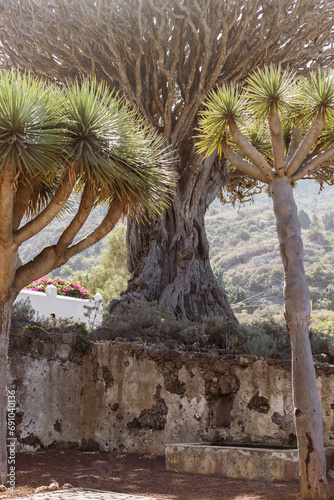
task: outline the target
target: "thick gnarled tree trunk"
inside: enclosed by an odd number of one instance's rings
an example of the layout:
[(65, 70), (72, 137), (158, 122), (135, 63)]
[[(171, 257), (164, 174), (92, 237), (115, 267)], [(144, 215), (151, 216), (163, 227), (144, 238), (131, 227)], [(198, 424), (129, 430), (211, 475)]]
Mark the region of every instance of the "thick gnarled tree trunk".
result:
[[(204, 315), (220, 315), (231, 321), (236, 321), (234, 314), (226, 299), (226, 295), (222, 293), (217, 284), (210, 265), (209, 256), (209, 247), (205, 230), (204, 217), (208, 207), (216, 197), (225, 179), (226, 172), (225, 167), (210, 159), (204, 160), (197, 155), (191, 154), (186, 160), (186, 166), (182, 169), (182, 160), (178, 170), (182, 172), (176, 191), (172, 206), (159, 217), (149, 223), (144, 220), (138, 225), (135, 220), (129, 223), (127, 237), (128, 255), (128, 268), (132, 274), (126, 291), (122, 294), (121, 301), (129, 301), (135, 299), (146, 301), (156, 300), (170, 308), (179, 318), (186, 317), (192, 320), (198, 320)], [(119, 302), (112, 301), (109, 311), (113, 311)]]
[(281, 255), (284, 267), (285, 277), (284, 295), (286, 324), (291, 338), (292, 348), (292, 365), (293, 399), (295, 411), (295, 422), (297, 435), (299, 455), (301, 493), (303, 499), (309, 499), (328, 500), (328, 493), (325, 453), (323, 439), (323, 423), (322, 412), (316, 384), (316, 377), (309, 338), (310, 301), (308, 287), (305, 279), (303, 248), (300, 225), (297, 215), (297, 209), (293, 196), (293, 190), (289, 180), (285, 178), (279, 178), (271, 184), (271, 193), (273, 200)]

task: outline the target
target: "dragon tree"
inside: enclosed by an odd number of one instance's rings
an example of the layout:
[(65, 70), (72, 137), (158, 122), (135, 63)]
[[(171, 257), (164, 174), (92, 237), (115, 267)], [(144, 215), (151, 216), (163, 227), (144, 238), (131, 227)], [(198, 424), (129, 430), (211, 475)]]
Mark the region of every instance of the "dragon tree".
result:
[(257, 185), (266, 187), (272, 199), (281, 256), (284, 269), (284, 292), (285, 318), (292, 345), (292, 372), (294, 411), (299, 454), (301, 493), (303, 499), (328, 500), (325, 453), (323, 439), (323, 422), (309, 337), (310, 299), (304, 268), (304, 253), (299, 219), (293, 193), (294, 183), (307, 177), (334, 185), (334, 81), (328, 73), (311, 73), (309, 77), (297, 78), (280, 68), (271, 67), (255, 71), (247, 80), (246, 87), (224, 86), (210, 93), (204, 110), (201, 115), (198, 150), (208, 156), (215, 152), (226, 157), (232, 170), (239, 172), (239, 179), (243, 178)]
[(197, 116), (205, 97), (212, 88), (223, 83), (243, 81), (254, 67), (280, 62), (300, 70), (317, 65), (327, 66), (332, 60), (330, 42), (333, 30), (334, 2), (283, 0), (198, 0), (192, 1), (164, 0), (3, 0), (0, 21), (0, 51), (4, 65), (25, 68), (57, 82), (76, 77), (80, 73), (102, 80), (126, 97), (164, 137), (166, 142), (176, 153), (174, 168), (179, 176), (173, 204), (158, 217), (137, 224), (136, 219), (129, 222), (127, 238), (129, 271), (133, 273), (121, 300), (139, 299), (148, 301), (157, 300), (171, 308), (177, 316), (198, 319), (202, 315), (221, 315), (233, 321), (234, 316), (224, 294), (219, 290), (209, 263), (209, 249), (204, 223), (205, 212), (226, 181), (226, 164), (214, 155), (206, 158), (195, 153), (194, 130), (197, 125)]

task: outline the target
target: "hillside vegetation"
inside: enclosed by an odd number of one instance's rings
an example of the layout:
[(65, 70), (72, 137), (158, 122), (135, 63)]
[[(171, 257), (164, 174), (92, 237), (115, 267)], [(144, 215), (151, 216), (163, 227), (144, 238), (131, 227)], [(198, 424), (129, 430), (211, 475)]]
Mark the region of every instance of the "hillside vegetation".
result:
[[(253, 204), (234, 209), (229, 205), (222, 206), (218, 200), (213, 203), (206, 218), (206, 226), (210, 247), (211, 264), (218, 280), (228, 293), (233, 306), (282, 304), (283, 272), (275, 229), (275, 221), (271, 201), (265, 192), (255, 199)], [(296, 188), (296, 201), (298, 206), (304, 244), (306, 274), (308, 280), (313, 308), (334, 309), (334, 189), (326, 186), (319, 195), (319, 185), (309, 181), (301, 181)]]

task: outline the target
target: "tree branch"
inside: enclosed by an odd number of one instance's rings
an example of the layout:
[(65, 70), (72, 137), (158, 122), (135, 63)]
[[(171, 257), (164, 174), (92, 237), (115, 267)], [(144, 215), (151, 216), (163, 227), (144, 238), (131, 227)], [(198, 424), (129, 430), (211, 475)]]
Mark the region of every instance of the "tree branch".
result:
[(240, 149), (254, 164), (260, 171), (265, 178), (267, 183), (273, 180), (273, 172), (271, 167), (265, 159), (252, 145), (248, 140), (241, 132), (237, 126), (233, 118), (229, 118), (229, 128), (233, 139), (236, 144)]
[(61, 255), (69, 245), (71, 245), (75, 237), (83, 226), (90, 214), (93, 207), (96, 196), (96, 192), (93, 188), (86, 184), (83, 192), (78, 210), (76, 214), (68, 226), (62, 234), (59, 239), (56, 246), (56, 250), (57, 254)]
[(293, 155), (287, 166), (286, 175), (291, 178), (296, 172), (299, 167), (317, 140), (325, 122), (324, 112), (319, 112), (298, 148)]
[(103, 220), (99, 226), (87, 236), (72, 246), (65, 250), (64, 254), (65, 262), (74, 255), (83, 251), (102, 239), (105, 236), (112, 230), (120, 219), (123, 213), (125, 207), (123, 202), (118, 199), (116, 199), (112, 204)]
[(282, 127), (278, 113), (275, 104), (271, 106), (268, 116), (268, 120), (270, 133), (274, 164), (274, 167), (277, 173), (280, 177), (284, 177), (284, 147)]
[(327, 161), (334, 158), (334, 146), (331, 146), (330, 148), (322, 152), (310, 160), (306, 159), (291, 178), (291, 182), (295, 182), (303, 178), (312, 171)]
[(24, 216), (27, 210), (31, 196), (33, 192), (33, 181), (28, 179), (19, 181), (19, 185), (17, 189), (15, 194), (15, 198), (13, 210), (13, 232), (17, 231)]
[(247, 176), (251, 178), (262, 182), (268, 184), (268, 179), (266, 178), (258, 167), (244, 159), (239, 155), (232, 150), (228, 145), (225, 137), (222, 142), (222, 147), (224, 154), (227, 159), (232, 165), (243, 173)]
[(293, 124), (293, 126), (291, 134), (291, 138), (288, 151), (286, 156), (285, 163), (285, 170), (291, 159), (298, 148), (300, 144), (302, 137), (302, 126), (300, 122), (298, 120), (297, 124)]
[(47, 226), (58, 214), (65, 204), (72, 192), (77, 180), (77, 175), (79, 172), (79, 165), (68, 168), (50, 202), (46, 208), (31, 221), (26, 224), (15, 233), (15, 243), (19, 246), (25, 241), (35, 235)]
[[(0, 222), (0, 244), (7, 247), (11, 245), (13, 241), (13, 217), (14, 195), (14, 175), (12, 166), (8, 165), (5, 171), (4, 170), (0, 171), (0, 215), (1, 213)], [(1, 266), (6, 265), (2, 261)]]

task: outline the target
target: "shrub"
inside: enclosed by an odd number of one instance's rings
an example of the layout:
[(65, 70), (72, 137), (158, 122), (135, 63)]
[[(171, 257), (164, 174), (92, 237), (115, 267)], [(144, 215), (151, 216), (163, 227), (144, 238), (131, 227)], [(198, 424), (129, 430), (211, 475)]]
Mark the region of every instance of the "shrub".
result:
[(246, 229), (242, 228), (240, 230), (239, 228), (238, 234), (241, 240), (244, 241), (249, 241), (250, 237), (250, 235), (248, 231)]
[(302, 228), (304, 229), (308, 229), (310, 227), (311, 223), (311, 221), (308, 215), (304, 210), (300, 210), (298, 213), (298, 218)]
[(13, 303), (13, 316), (16, 316), (22, 319), (29, 321), (33, 321), (35, 317), (36, 313), (31, 304), (31, 302), (29, 298), (25, 298), (27, 299), (21, 299)]
[(277, 341), (272, 335), (268, 335), (262, 332), (260, 332), (247, 339), (245, 346), (245, 352), (255, 355), (259, 356), (263, 356), (267, 357), (274, 353), (277, 349)]
[(146, 339), (147, 337), (172, 338), (178, 338), (181, 330), (189, 326), (190, 322), (186, 320), (182, 320), (178, 321), (172, 311), (156, 301), (148, 302), (143, 302), (139, 300), (135, 300), (130, 303), (121, 303), (113, 314), (105, 314), (103, 320), (103, 327), (106, 327), (119, 336), (131, 334)]
[(310, 329), (310, 339), (311, 343), (312, 351), (316, 353), (327, 353), (333, 356), (334, 354), (334, 316), (332, 315), (329, 319), (321, 322)]
[(268, 356), (280, 347), (287, 347), (286, 330), (279, 324), (262, 322), (261, 326), (255, 325), (242, 325), (224, 320), (221, 316), (211, 317), (203, 317), (200, 322), (191, 322), (187, 320), (177, 320), (173, 313), (164, 306), (155, 302), (142, 302), (138, 300), (128, 303), (121, 303), (112, 315), (108, 314), (104, 316), (103, 326), (108, 328), (111, 338), (135, 336), (146, 341), (156, 337), (161, 341), (169, 339), (175, 339), (181, 344), (198, 348), (212, 346), (222, 349), (264, 356)]
[(214, 345), (222, 349), (231, 350), (235, 350), (241, 347), (245, 341), (245, 328), (241, 325), (230, 321), (226, 321), (220, 316), (216, 316), (214, 317), (206, 317), (202, 318), (203, 325), (205, 326), (205, 332), (207, 336), (209, 345)]
[(37, 280), (34, 281), (25, 288), (34, 291), (45, 292), (47, 286), (52, 285), (57, 286), (57, 294), (59, 295), (72, 297), (84, 299), (89, 299), (91, 296), (89, 290), (85, 289), (80, 282), (61, 278), (61, 277), (52, 278), (45, 276)]

